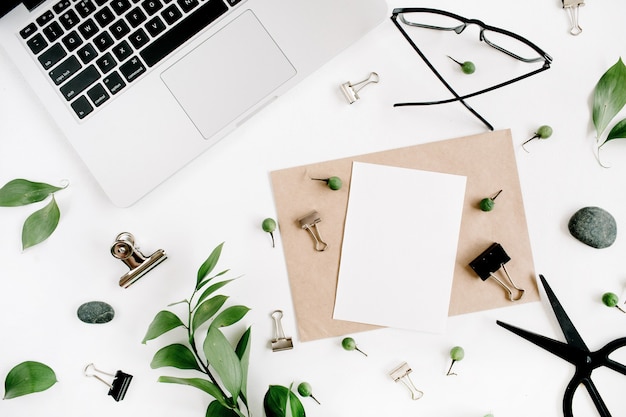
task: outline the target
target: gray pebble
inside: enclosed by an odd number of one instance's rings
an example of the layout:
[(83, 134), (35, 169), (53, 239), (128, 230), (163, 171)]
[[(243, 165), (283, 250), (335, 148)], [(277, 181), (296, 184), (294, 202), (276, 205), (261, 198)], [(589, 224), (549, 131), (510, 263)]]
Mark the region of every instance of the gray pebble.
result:
[(608, 247), (612, 245), (616, 239), (617, 229), (616, 221), (612, 215), (606, 211), (598, 207), (584, 207), (576, 212), (570, 219), (568, 224), (568, 228), (572, 236), (587, 245), (598, 249)]
[(91, 301), (83, 304), (78, 308), (77, 313), (78, 318), (85, 323), (96, 324), (108, 323), (114, 318), (115, 312), (111, 305), (101, 301)]

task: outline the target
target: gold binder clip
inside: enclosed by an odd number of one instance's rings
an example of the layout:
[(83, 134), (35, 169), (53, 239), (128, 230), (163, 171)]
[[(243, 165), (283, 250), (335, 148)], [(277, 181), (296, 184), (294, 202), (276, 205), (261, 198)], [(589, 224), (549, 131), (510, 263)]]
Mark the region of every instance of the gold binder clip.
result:
[(285, 336), (282, 326), (281, 321), (284, 313), (280, 310), (276, 310), (270, 315), (274, 319), (275, 335), (271, 342), (272, 350), (275, 352), (284, 350), (288, 350), (293, 348), (293, 344), (292, 339)]
[(120, 278), (119, 283), (121, 287), (127, 288), (167, 258), (166, 254), (161, 248), (148, 257), (142, 254), (139, 249), (135, 244), (134, 237), (131, 233), (123, 232), (117, 236), (114, 243), (111, 248), (111, 252), (114, 257), (120, 260), (130, 268), (130, 271)]
[(574, 36), (578, 35), (582, 32), (582, 28), (579, 24), (578, 12), (580, 7), (584, 6), (584, 0), (562, 0), (563, 7), (566, 11), (568, 15), (571, 25), (570, 30), (570, 34), (574, 35)]
[(411, 396), (413, 400), (418, 400), (423, 396), (423, 392), (417, 389), (408, 375), (413, 371), (405, 361), (389, 373), (390, 377), (396, 382), (401, 382), (410, 390)]
[[(508, 294), (510, 301), (518, 301), (523, 297), (525, 290), (516, 286), (507, 271), (505, 265), (511, 259), (499, 243), (493, 243), (482, 253), (469, 264), (469, 265), (482, 280), (484, 281), (489, 278), (493, 279), (501, 286), (505, 289)], [(512, 289), (508, 287), (505, 283), (493, 274), (500, 269), (502, 269), (508, 281), (512, 287)], [(517, 290), (518, 297), (513, 297), (513, 290)]]
[(358, 94), (359, 91), (368, 84), (373, 83), (379, 83), (379, 75), (375, 72), (371, 72), (369, 76), (366, 79), (354, 84), (350, 82), (346, 82), (341, 85), (341, 90), (350, 105), (360, 98)]
[[(108, 395), (112, 396), (117, 402), (123, 400), (133, 377), (133, 376), (125, 373), (119, 370), (114, 374), (107, 373), (99, 370), (91, 363), (85, 367), (84, 372), (85, 376), (90, 377), (94, 377), (109, 387)], [(97, 373), (113, 377), (111, 384), (97, 374)]]
[(328, 246), (328, 244), (324, 242), (321, 236), (317, 224), (322, 221), (317, 211), (313, 211), (308, 214), (298, 219), (301, 228), (306, 230), (310, 233), (314, 240), (315, 244), (315, 249), (318, 251), (324, 251)]

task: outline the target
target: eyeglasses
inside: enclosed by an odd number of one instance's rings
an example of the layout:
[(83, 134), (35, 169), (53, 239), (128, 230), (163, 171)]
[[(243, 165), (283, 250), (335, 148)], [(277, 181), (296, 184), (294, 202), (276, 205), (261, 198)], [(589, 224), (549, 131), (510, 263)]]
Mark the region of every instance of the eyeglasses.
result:
[[(393, 107), (408, 106), (417, 106), (441, 104), (457, 101), (464, 105), (469, 111), (486, 125), (490, 130), (494, 130), (492, 125), (470, 106), (466, 103), (466, 99), (506, 86), (546, 70), (550, 68), (552, 58), (536, 45), (521, 36), (509, 31), (488, 25), (479, 20), (466, 18), (446, 11), (427, 8), (398, 8), (393, 10), (391, 19), (400, 32), (430, 69), (455, 98), (436, 101), (396, 103)], [(502, 53), (521, 62), (531, 64), (539, 62), (544, 62), (541, 67), (519, 76), (469, 94), (459, 95), (435, 68), (405, 30), (399, 22), (406, 26), (443, 31), (450, 31), (460, 35), (469, 25), (475, 24), (480, 28), (479, 37), (480, 41)]]

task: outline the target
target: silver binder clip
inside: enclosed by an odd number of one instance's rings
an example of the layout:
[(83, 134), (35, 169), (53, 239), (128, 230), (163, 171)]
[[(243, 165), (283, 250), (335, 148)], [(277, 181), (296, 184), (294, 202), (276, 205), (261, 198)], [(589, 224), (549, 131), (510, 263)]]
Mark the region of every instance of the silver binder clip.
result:
[(579, 20), (578, 13), (580, 7), (584, 6), (584, 0), (562, 0), (563, 7), (566, 11), (568, 15), (570, 22), (570, 34), (575, 36), (580, 34), (583, 30), (579, 24)]
[(396, 382), (401, 382), (410, 390), (411, 396), (413, 400), (418, 400), (423, 396), (423, 392), (417, 389), (408, 375), (413, 371), (405, 361), (389, 373), (390, 377)]
[[(84, 372), (85, 376), (90, 377), (94, 377), (109, 387), (108, 395), (112, 396), (117, 401), (123, 400), (133, 377), (133, 376), (125, 373), (119, 370), (114, 374), (107, 373), (99, 370), (91, 363), (85, 367)], [(97, 373), (113, 377), (112, 382), (108, 382), (100, 376)]]
[[(493, 279), (506, 290), (510, 301), (518, 301), (523, 297), (525, 290), (516, 286), (507, 271), (505, 265), (511, 259), (499, 243), (493, 243), (482, 253), (469, 264), (469, 265), (480, 278), (484, 281), (489, 278)], [(505, 283), (493, 274), (500, 269), (502, 269), (508, 281), (512, 287), (512, 289), (508, 287)], [(513, 290), (517, 291), (517, 297), (513, 297)]]
[(276, 310), (270, 315), (274, 319), (275, 335), (271, 342), (272, 350), (275, 352), (284, 350), (288, 350), (293, 348), (293, 344), (292, 339), (285, 336), (282, 326), (281, 321), (284, 313), (280, 310)]
[(353, 84), (349, 81), (341, 85), (341, 90), (350, 105), (360, 98), (358, 94), (359, 91), (368, 84), (373, 83), (379, 83), (379, 75), (375, 72), (371, 72), (369, 76), (364, 80)]
[(119, 259), (131, 269), (119, 279), (119, 286), (127, 288), (142, 277), (148, 272), (168, 258), (166, 254), (161, 248), (148, 257), (142, 254), (139, 249), (135, 244), (134, 237), (131, 233), (123, 232), (117, 236), (114, 243), (111, 248), (111, 253), (115, 258)]
[(297, 220), (300, 224), (301, 228), (306, 230), (310, 233), (314, 240), (315, 244), (315, 249), (318, 251), (324, 251), (328, 246), (328, 244), (324, 242), (319, 232), (317, 225), (321, 220), (318, 211), (313, 211), (308, 214), (302, 217)]

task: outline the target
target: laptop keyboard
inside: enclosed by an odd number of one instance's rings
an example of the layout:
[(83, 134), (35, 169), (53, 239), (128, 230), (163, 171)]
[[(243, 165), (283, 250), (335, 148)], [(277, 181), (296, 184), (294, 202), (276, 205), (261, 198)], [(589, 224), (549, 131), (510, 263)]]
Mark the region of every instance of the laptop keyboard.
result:
[(130, 87), (138, 79), (188, 40), (238, 4), (242, 0), (60, 0), (21, 30), (20, 35), (30, 51), (34, 55), (77, 117), (83, 119), (94, 113), (96, 109)]

